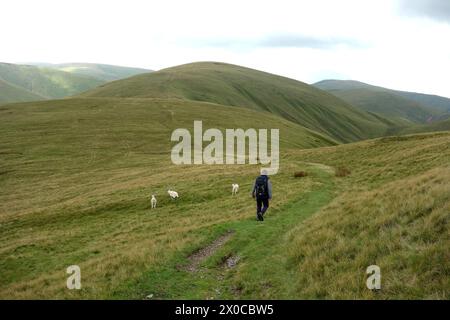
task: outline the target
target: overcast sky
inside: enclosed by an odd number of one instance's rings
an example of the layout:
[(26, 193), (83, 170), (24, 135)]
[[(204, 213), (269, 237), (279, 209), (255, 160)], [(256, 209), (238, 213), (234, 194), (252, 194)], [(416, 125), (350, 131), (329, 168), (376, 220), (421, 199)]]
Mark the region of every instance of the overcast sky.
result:
[(450, 0), (327, 0), (265, 1), (223, 0), (188, 1), (88, 0), (1, 0), (0, 26), (0, 61), (16, 63), (23, 62), (93, 62), (158, 69), (195, 61), (220, 61), (242, 65), (290, 77), (310, 83), (329, 78), (358, 80), (395, 89), (432, 93), (450, 97)]

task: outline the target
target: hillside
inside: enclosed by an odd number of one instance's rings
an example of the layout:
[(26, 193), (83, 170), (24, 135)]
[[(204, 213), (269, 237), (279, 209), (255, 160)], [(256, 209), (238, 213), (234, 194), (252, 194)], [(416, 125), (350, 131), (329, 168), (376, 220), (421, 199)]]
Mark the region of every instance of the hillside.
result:
[(418, 93), (401, 91), (397, 91), (395, 92), (404, 97), (417, 102), (425, 106), (432, 107), (440, 111), (445, 114), (450, 114), (450, 98), (443, 97), (435, 95), (431, 95)]
[(19, 87), (13, 85), (5, 81), (0, 79), (0, 104), (3, 104), (15, 102), (22, 102), (31, 101), (44, 100), (45, 98)]
[[(446, 112), (443, 108), (434, 106), (436, 104), (424, 104), (430, 100), (419, 98), (432, 96), (397, 91), (370, 85), (361, 82), (348, 80), (323, 80), (313, 85), (332, 94), (363, 110), (379, 114), (390, 119), (396, 119), (403, 122), (404, 125), (415, 123), (425, 123), (435, 118), (439, 118), (442, 114)], [(437, 101), (445, 100), (446, 98), (438, 97), (442, 99)], [(417, 97), (412, 100), (411, 97)]]
[[(157, 299), (292, 298), (448, 298), (448, 228), (450, 133), (385, 138), (336, 146), (326, 138), (270, 114), (241, 108), (184, 100), (136, 98), (73, 98), (0, 106), (0, 142), (2, 158), (0, 172), (0, 298), (103, 298), (142, 299), (151, 294)], [(171, 163), (169, 137), (174, 128), (192, 128), (193, 120), (203, 119), (205, 128), (279, 127), (281, 140), (281, 166), (279, 174), (271, 178), (274, 186), (274, 198), (265, 222), (259, 224), (254, 221), (254, 204), (248, 192), (258, 171), (259, 166), (176, 166)], [(364, 288), (365, 268), (372, 264), (380, 264), (383, 274), (383, 290), (377, 294)], [(230, 240), (199, 262), (194, 273), (190, 268), (192, 254), (227, 234)], [(67, 290), (65, 286), (67, 265), (78, 264), (82, 271), (82, 290)], [(352, 171), (348, 177), (335, 177), (334, 172), (341, 165)], [(169, 188), (179, 191), (180, 199), (172, 202), (166, 193)], [(242, 188), (236, 197), (231, 196), (231, 183), (238, 183)], [(150, 194), (157, 194), (158, 208), (150, 209)], [(309, 174), (303, 178), (294, 178), (294, 173), (301, 170)], [(227, 260), (237, 261), (233, 267), (227, 267)]]
[[(145, 266), (174, 253), (167, 242), (184, 237), (180, 244), (195, 243), (203, 237), (198, 231), (230, 220), (243, 219), (251, 207), (246, 199), (229, 199), (229, 184), (237, 178), (243, 190), (250, 189), (251, 178), (258, 170), (259, 166), (174, 166), (170, 160), (170, 134), (176, 128), (192, 128), (194, 120), (203, 119), (205, 128), (279, 128), (281, 149), (313, 147), (335, 144), (327, 138), (272, 115), (241, 108), (220, 106), (207, 103), (167, 100), (109, 98), (105, 99), (69, 99), (0, 106), (0, 141), (2, 160), (0, 167), (0, 266), (3, 271), (0, 275), (0, 297), (53, 296), (67, 297), (68, 292), (57, 282), (50, 280), (66, 276), (60, 269), (75, 259), (84, 269), (83, 277), (98, 283), (85, 284), (92, 297), (106, 296), (108, 286), (121, 284), (130, 276), (140, 274)], [(165, 197), (167, 188), (175, 188), (187, 202), (171, 203)], [(149, 214), (149, 192), (157, 194), (161, 208), (157, 214)], [(293, 197), (296, 191), (286, 185), (285, 194), (279, 198), (280, 204)], [(120, 266), (127, 268), (126, 274), (118, 270), (109, 281), (101, 269), (108, 272)], [(236, 207), (236, 212), (221, 210), (231, 206)], [(256, 123), (252, 120), (256, 117), (260, 120)], [(283, 176), (291, 176), (288, 170)]]
[(388, 133), (390, 135), (401, 135), (419, 133), (431, 132), (444, 131), (450, 131), (450, 119), (439, 121), (438, 121), (426, 124), (419, 124), (411, 126), (402, 127), (391, 129), (393, 130)]
[[(306, 161), (312, 161), (335, 167), (347, 167), (351, 172), (349, 176), (341, 179), (345, 181), (343, 192), (310, 219), (292, 230), (287, 240), (290, 244), (288, 254), (291, 267), (300, 271), (294, 285), (294, 291), (300, 296), (308, 298), (351, 299), (448, 299), (450, 295), (449, 271), (450, 241), (448, 236), (450, 231), (450, 168), (448, 160), (450, 156), (450, 133), (445, 133), (430, 134), (383, 138), (351, 145), (319, 149), (315, 151), (299, 151), (297, 155)], [(375, 264), (381, 268), (382, 286), (379, 292), (371, 292), (365, 287), (364, 272), (366, 267)]]
[(140, 68), (125, 67), (121, 66), (103, 64), (85, 63), (66, 63), (60, 64), (38, 63), (30, 63), (34, 65), (52, 69), (68, 72), (74, 74), (82, 75), (91, 77), (102, 80), (105, 82), (126, 78), (135, 75), (143, 73), (151, 72), (151, 70)]
[(387, 120), (357, 109), (328, 93), (301, 82), (283, 77), (247, 68), (228, 64), (212, 62), (202, 62), (178, 66), (109, 83), (79, 95), (85, 97), (110, 97), (171, 98), (196, 101), (203, 101), (215, 103), (227, 106), (240, 106), (255, 110), (269, 112), (306, 127), (329, 136), (341, 142), (348, 142), (383, 135), (389, 127), (399, 124), (394, 121)]
[(46, 68), (39, 68), (34, 66), (10, 64), (8, 63), (0, 63), (0, 79), (13, 85), (19, 87), (32, 93), (48, 99), (55, 98), (60, 98), (76, 94), (92, 88), (104, 83), (104, 81), (94, 78)]
[(110, 81), (129, 77), (141, 73), (150, 72), (150, 70), (117, 66), (112, 65), (81, 63), (54, 64), (42, 63), (37, 63), (34, 65), (23, 65), (4, 63), (0, 63), (0, 79), (2, 82), (0, 85), (0, 103), (19, 102), (61, 98), (74, 95)]

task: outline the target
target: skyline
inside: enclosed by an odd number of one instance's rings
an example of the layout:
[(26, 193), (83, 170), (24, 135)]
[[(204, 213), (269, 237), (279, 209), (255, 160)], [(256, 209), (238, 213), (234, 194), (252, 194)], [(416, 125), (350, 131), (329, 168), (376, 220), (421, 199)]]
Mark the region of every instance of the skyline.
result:
[(442, 0), (422, 1), (389, 0), (375, 1), (288, 1), (256, 1), (216, 3), (205, 1), (184, 2), (180, 1), (94, 1), (67, 1), (63, 3), (51, 0), (35, 2), (25, 0), (7, 1), (2, 5), (7, 13), (0, 23), (0, 29), (9, 31), (2, 34), (3, 44), (0, 54), (0, 61), (12, 63), (42, 62), (53, 63), (80, 62), (111, 64), (157, 70), (181, 64), (199, 61), (217, 61), (245, 66), (311, 83), (326, 79), (355, 80), (388, 88), (450, 97), (447, 76), (450, 72), (450, 43), (444, 40), (450, 38), (450, 3)]

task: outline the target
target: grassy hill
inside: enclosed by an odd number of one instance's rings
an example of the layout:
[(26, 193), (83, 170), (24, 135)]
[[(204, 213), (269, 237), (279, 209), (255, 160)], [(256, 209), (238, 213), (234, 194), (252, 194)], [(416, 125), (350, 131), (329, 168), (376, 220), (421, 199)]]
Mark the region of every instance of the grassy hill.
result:
[(0, 63), (0, 104), (12, 102), (21, 102), (48, 99), (56, 99), (74, 95), (110, 81), (124, 78), (149, 71), (150, 70), (100, 64), (79, 63), (57, 64), (48, 64), (42, 63), (34, 65), (23, 65), (4, 63)]
[(308, 128), (327, 135), (341, 142), (353, 141), (371, 137), (383, 135), (388, 128), (398, 123), (383, 118), (357, 109), (328, 93), (301, 82), (283, 77), (239, 66), (214, 62), (200, 62), (174, 67), (151, 73), (139, 75), (126, 79), (109, 83), (84, 93), (80, 96), (89, 97), (111, 97), (170, 98), (197, 101), (211, 102), (227, 106), (241, 106), (254, 110), (267, 111)]
[[(0, 106), (0, 142), (2, 159), (0, 172), (0, 298), (144, 298), (151, 293), (156, 298), (311, 298), (448, 298), (448, 226), (450, 133), (387, 138), (336, 146), (326, 138), (271, 114), (242, 108), (191, 101), (167, 99), (79, 98)], [(274, 198), (264, 224), (254, 222), (254, 204), (248, 194), (258, 170), (258, 166), (174, 166), (170, 161), (170, 133), (175, 128), (191, 128), (195, 119), (204, 119), (204, 127), (279, 127), (281, 131), (281, 170), (273, 178)], [(383, 273), (383, 289), (378, 294), (365, 289), (365, 267), (379, 263)], [(229, 235), (229, 240), (198, 263), (197, 271), (190, 271), (191, 255), (224, 235)], [(80, 265), (82, 272), (82, 291), (72, 291), (65, 289), (66, 267), (73, 264)], [(346, 177), (336, 177), (333, 172), (343, 165), (352, 172)], [(179, 201), (171, 201), (165, 192), (171, 187), (180, 193)], [(236, 197), (231, 197), (231, 183), (240, 183), (241, 190)], [(158, 208), (150, 210), (150, 194), (157, 194)], [(305, 171), (309, 174), (303, 178), (293, 177), (296, 171)], [(229, 267), (227, 261), (232, 258), (238, 263)]]
[(439, 121), (438, 121), (427, 124), (419, 124), (411, 126), (401, 127), (392, 129), (392, 130), (389, 135), (401, 135), (419, 133), (429, 132), (444, 131), (450, 131), (450, 119)]
[[(424, 173), (393, 182), (371, 191), (345, 193), (332, 203), (318, 212), (315, 216), (304, 224), (291, 231), (290, 238), (292, 245), (289, 249), (290, 262), (301, 270), (308, 270), (295, 279), (295, 288), (299, 296), (310, 298), (352, 299), (356, 298), (375, 299), (449, 299), (450, 289), (448, 277), (450, 270), (448, 262), (449, 254), (449, 243), (448, 239), (450, 202), (449, 193), (450, 167), (431, 170)], [(371, 264), (379, 265), (382, 273), (382, 288), (379, 294), (371, 293), (364, 285), (365, 277), (363, 271)]]
[(15, 102), (22, 102), (31, 101), (44, 100), (45, 98), (39, 95), (35, 94), (20, 87), (18, 87), (0, 79), (0, 104), (3, 104)]
[[(313, 85), (332, 94), (363, 110), (376, 113), (387, 118), (400, 120), (406, 125), (413, 123), (424, 123), (434, 118), (438, 119), (442, 114), (446, 112), (445, 108), (439, 107), (434, 103), (427, 104), (428, 101), (433, 101), (435, 100), (429, 99), (430, 95), (426, 95), (392, 90), (380, 87), (369, 85), (361, 82), (348, 80), (323, 80)], [(447, 98), (436, 97), (436, 101), (441, 101)]]
[[(306, 161), (316, 161), (328, 166), (348, 168), (352, 173), (345, 178), (343, 192), (306, 222), (291, 231), (287, 241), (292, 244), (289, 249), (289, 264), (300, 272), (293, 290), (303, 297), (316, 298), (344, 298), (407, 299), (413, 297), (417, 299), (448, 299), (450, 294), (449, 274), (450, 242), (450, 167), (448, 161), (450, 154), (450, 133), (431, 134), (391, 137), (345, 146), (318, 149), (314, 151), (300, 151), (298, 155)], [(365, 288), (363, 270), (372, 263), (380, 266), (383, 280), (381, 291), (374, 293)]]
[(431, 107), (440, 111), (444, 114), (450, 114), (450, 98), (443, 97), (435, 95), (431, 95), (418, 93), (401, 91), (395, 91), (400, 95), (404, 97), (417, 102), (425, 106)]
[(48, 99), (55, 98), (60, 98), (76, 94), (104, 83), (104, 81), (94, 78), (46, 68), (41, 68), (33, 66), (4, 63), (0, 63), (0, 79), (13, 85), (24, 89), (34, 94)]
[(68, 72), (74, 74), (82, 75), (91, 77), (102, 80), (106, 82), (126, 78), (138, 74), (151, 72), (151, 70), (140, 68), (125, 67), (121, 66), (103, 64), (85, 63), (73, 63), (53, 64), (39, 63), (33, 64), (34, 65), (41, 66), (52, 69)]

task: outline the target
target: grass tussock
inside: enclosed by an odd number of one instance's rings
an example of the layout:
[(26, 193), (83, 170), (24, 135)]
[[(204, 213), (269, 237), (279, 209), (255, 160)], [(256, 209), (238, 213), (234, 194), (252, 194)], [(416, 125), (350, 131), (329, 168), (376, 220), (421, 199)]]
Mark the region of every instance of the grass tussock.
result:
[[(362, 192), (345, 192), (307, 221), (291, 232), (289, 251), (291, 267), (297, 271), (296, 284), (297, 295), (310, 298), (352, 299), (356, 298), (373, 299), (400, 299), (413, 297), (421, 299), (448, 299), (450, 295), (450, 240), (449, 236), (450, 188), (450, 168), (435, 168), (418, 176), (400, 180), (370, 191)], [(382, 285), (381, 291), (376, 293), (369, 290), (365, 287), (366, 268), (374, 264), (381, 267)]]
[(344, 167), (339, 167), (335, 169), (335, 176), (338, 177), (345, 177), (349, 175), (350, 175), (351, 172), (348, 168)]
[(294, 177), (297, 178), (302, 178), (308, 176), (308, 173), (305, 171), (297, 171), (294, 173)]

